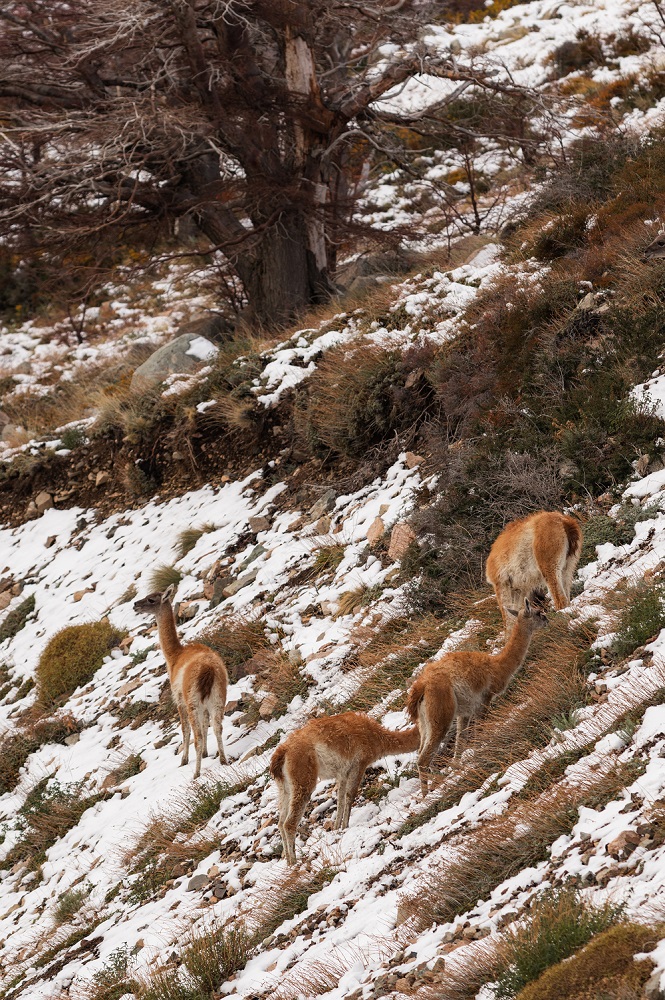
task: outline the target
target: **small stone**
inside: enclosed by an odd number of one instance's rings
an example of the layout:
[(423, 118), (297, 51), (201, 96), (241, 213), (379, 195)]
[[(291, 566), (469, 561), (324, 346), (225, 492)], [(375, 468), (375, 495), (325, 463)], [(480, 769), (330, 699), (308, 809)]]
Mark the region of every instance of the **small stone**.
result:
[(405, 522), (400, 522), (393, 527), (391, 534), (388, 552), (388, 557), (394, 561), (401, 561), (404, 557), (410, 546), (416, 540), (416, 534), (409, 524)]
[(326, 513), (334, 508), (336, 497), (336, 492), (331, 489), (324, 493), (320, 499), (313, 504), (309, 511), (310, 519), (316, 520)]
[(303, 661), (302, 653), (298, 648), (294, 648), (288, 652), (288, 658), (289, 662), (294, 666), (299, 666)]
[(124, 653), (127, 653), (133, 642), (135, 637), (130, 635), (127, 635), (120, 641), (119, 646), (120, 650)]
[(11, 587), (11, 591), (12, 596), (19, 596), (22, 592), (24, 588), (24, 584), (21, 582), (17, 582)]
[(368, 543), (373, 547), (375, 545), (380, 541), (384, 534), (385, 530), (385, 526), (382, 518), (378, 515), (373, 521), (368, 530), (366, 535)]
[(143, 938), (138, 938), (132, 950), (132, 954), (136, 954), (145, 947)]
[(35, 506), (39, 514), (43, 514), (47, 510), (53, 508), (54, 504), (52, 494), (46, 491), (41, 491), (34, 499)]
[(254, 581), (258, 574), (258, 568), (233, 581), (225, 587), (224, 587), (222, 592), (224, 597), (229, 597), (234, 595), (240, 590)]
[(277, 695), (273, 693), (269, 693), (262, 701), (259, 708), (259, 715), (263, 718), (269, 718), (273, 713), (278, 703), (278, 699)]
[(12, 600), (12, 596), (10, 591), (6, 591), (0, 595), (0, 611), (4, 610), (8, 607)]
[(327, 515), (320, 517), (315, 526), (315, 530), (318, 535), (324, 535), (330, 533), (331, 523), (331, 518)]
[(424, 457), (409, 451), (410, 452), (406, 452), (405, 459), (405, 463), (408, 469), (412, 469), (420, 465), (425, 461)]
[(95, 485), (98, 487), (104, 485), (110, 481), (111, 477), (110, 473), (107, 471), (100, 471), (96, 473), (95, 481)]
[(65, 745), (70, 746), (77, 744), (80, 740), (80, 734), (75, 733), (66, 737), (64, 741)]
[(216, 878), (213, 883), (212, 890), (212, 894), (215, 899), (220, 900), (224, 899), (227, 894), (227, 885), (222, 879)]
[(30, 501), (26, 508), (25, 515), (26, 519), (30, 520), (35, 519), (39, 516), (39, 512), (34, 501)]
[(269, 529), (271, 525), (270, 519), (266, 516), (254, 516), (249, 518), (249, 527), (251, 532), (255, 534)]
[(182, 601), (176, 607), (176, 617), (184, 621), (192, 620), (196, 616), (198, 609), (198, 603), (195, 601)]
[(74, 592), (73, 597), (73, 602), (80, 602), (86, 594), (94, 592), (94, 587), (90, 587), (92, 588), (88, 588)]
[(638, 844), (640, 840), (640, 835), (634, 831), (630, 830), (626, 830), (621, 833), (612, 841), (607, 844), (607, 853), (617, 859), (624, 859), (629, 856)]
[(220, 874), (220, 870), (218, 865), (212, 865), (207, 872), (207, 876), (212, 879), (216, 878)]
[(57, 539), (57, 536), (49, 536), (46, 541), (45, 543), (45, 547), (48, 548), (52, 548), (55, 543)]
[(202, 888), (208, 884), (209, 880), (207, 875), (202, 873), (193, 876), (189, 881), (187, 887), (187, 891), (195, 891)]
[(144, 683), (143, 679), (137, 677), (128, 681), (118, 689), (117, 694), (118, 697), (123, 697), (129, 694), (138, 688)]

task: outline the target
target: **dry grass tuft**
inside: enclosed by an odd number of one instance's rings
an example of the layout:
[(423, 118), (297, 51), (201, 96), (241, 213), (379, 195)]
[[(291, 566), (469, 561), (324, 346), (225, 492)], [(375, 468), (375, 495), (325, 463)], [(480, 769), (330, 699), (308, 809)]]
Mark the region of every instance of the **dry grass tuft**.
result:
[(426, 887), (404, 897), (400, 906), (400, 921), (409, 920), (415, 929), (424, 929), (434, 922), (445, 923), (473, 908), (481, 900), (487, 899), (493, 890), (503, 882), (521, 871), (546, 859), (551, 845), (559, 836), (569, 833), (576, 822), (579, 808), (583, 805), (597, 807), (615, 797), (633, 777), (631, 769), (618, 766), (579, 785), (560, 784), (527, 802), (518, 801), (509, 811), (483, 824), (460, 839), (454, 858), (442, 864), (434, 874), (429, 872)]
[(219, 834), (203, 832), (209, 821), (216, 814), (223, 799), (244, 789), (251, 783), (250, 779), (240, 778), (235, 784), (219, 781), (208, 780), (184, 791), (171, 802), (170, 806), (161, 812), (154, 814), (143, 831), (122, 857), (122, 862), (129, 866), (129, 872), (136, 877), (131, 891), (134, 899), (141, 900), (153, 897), (174, 874), (177, 865), (192, 866), (219, 847)]
[(231, 678), (237, 678), (240, 667), (257, 654), (271, 649), (271, 645), (264, 622), (259, 618), (252, 618), (240, 615), (218, 618), (214, 625), (207, 628), (197, 637), (199, 641), (209, 646), (223, 658)]
[(325, 864), (321, 864), (308, 871), (298, 868), (292, 869), (261, 890), (261, 904), (258, 914), (258, 924), (254, 935), (258, 942), (276, 933), (285, 922), (307, 909), (310, 896), (320, 891), (333, 880), (338, 870)]
[(150, 592), (164, 592), (169, 586), (173, 585), (177, 588), (182, 578), (182, 573), (173, 566), (166, 564), (162, 564), (155, 567), (150, 576), (148, 584)]
[(18, 731), (7, 736), (0, 742), (0, 795), (12, 790), (18, 782), (21, 769), (30, 755), (44, 745), (50, 743), (63, 743), (66, 737), (80, 731), (80, 726), (70, 713), (47, 718), (27, 716), (21, 727)]

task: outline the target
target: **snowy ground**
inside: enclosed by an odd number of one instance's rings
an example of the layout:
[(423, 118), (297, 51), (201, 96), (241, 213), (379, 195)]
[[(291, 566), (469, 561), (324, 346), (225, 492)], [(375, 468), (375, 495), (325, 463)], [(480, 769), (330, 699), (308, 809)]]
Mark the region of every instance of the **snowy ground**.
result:
[[(42, 650), (57, 629), (106, 616), (134, 639), (127, 654), (115, 649), (94, 678), (62, 707), (84, 727), (77, 742), (46, 745), (30, 756), (15, 789), (0, 797), (1, 859), (22, 836), (17, 812), (43, 777), (91, 795), (129, 754), (140, 754), (146, 767), (84, 813), (78, 824), (48, 850), (41, 880), (21, 867), (0, 873), (0, 990), (22, 973), (22, 998), (86, 996), (86, 984), (123, 949), (133, 954), (132, 974), (155, 967), (182, 939), (184, 930), (214, 920), (255, 919), (265, 895), (286, 873), (278, 854), (274, 788), (266, 773), (271, 751), (251, 752), (302, 724), (320, 705), (342, 704), (362, 682), (361, 672), (343, 668), (358, 642), (359, 625), (376, 630), (402, 609), (402, 592), (394, 584), (396, 567), (371, 552), (366, 534), (378, 515), (389, 528), (407, 515), (424, 477), (401, 456), (385, 477), (350, 495), (335, 495), (324, 534), (317, 534), (319, 520), (289, 504), (283, 483), (265, 489), (260, 472), (216, 490), (210, 487), (101, 520), (95, 510), (51, 510), (21, 527), (0, 529), (3, 567), (23, 588), (0, 619), (33, 594), (36, 607), (22, 631), (0, 645), (0, 659), (14, 684), (0, 704), (0, 737), (14, 731), (19, 714), (34, 702), (33, 692), (15, 700), (20, 683), (33, 677)], [(473, 936), (494, 935), (531, 895), (554, 879), (573, 874), (592, 896), (622, 900), (637, 917), (665, 904), (665, 847), (644, 835), (626, 860), (613, 858), (607, 847), (625, 831), (639, 831), (665, 793), (665, 705), (650, 706), (634, 732), (615, 731), (618, 717), (665, 686), (665, 632), (637, 658), (617, 670), (600, 666), (589, 682), (604, 699), (578, 712), (572, 727), (555, 735), (550, 744), (402, 837), (395, 835), (405, 819), (423, 809), (411, 755), (384, 761), (385, 794), (356, 802), (348, 831), (328, 830), (333, 801), (330, 784), (317, 789), (311, 823), (302, 826), (297, 847), (303, 860), (335, 869), (333, 881), (309, 898), (306, 909), (285, 923), (224, 989), (226, 995), (246, 998), (287, 989), (321, 961), (338, 968), (339, 982), (329, 993), (331, 1000), (372, 995), (378, 976), (408, 977), (415, 969), (432, 968), (443, 953), (454, 966), (474, 948)], [(156, 703), (166, 675), (154, 632), (132, 609), (133, 591), (144, 594), (155, 565), (173, 563), (182, 575), (177, 599), (194, 601), (198, 612), (180, 631), (189, 640), (231, 612), (263, 618), (275, 647), (297, 660), (311, 686), (280, 716), (249, 725), (238, 708), (224, 720), (229, 766), (206, 759), (202, 778), (221, 777), (244, 788), (225, 799), (206, 830), (220, 844), (196, 869), (205, 875), (214, 865), (230, 893), (213, 903), (208, 888), (189, 890), (191, 873), (176, 879), (163, 895), (140, 902), (129, 897), (135, 880), (121, 857), (149, 818), (192, 787), (192, 768), (178, 768), (178, 726), (151, 719), (136, 728), (118, 726), (118, 712), (141, 702)], [(583, 808), (571, 833), (554, 843), (547, 859), (498, 886), (487, 899), (454, 921), (421, 932), (399, 921), (400, 906), (457, 850), (454, 836), (507, 811), (529, 777), (546, 760), (590, 744), (592, 748), (566, 770), (563, 780), (572, 784), (633, 759), (642, 761), (643, 773), (602, 809)], [(397, 285), (392, 309), (401, 319), (389, 328), (368, 321), (365, 312), (341, 313), (268, 351), (253, 391), (265, 407), (311, 374), (322, 351), (361, 340), (402, 347), (428, 340), (439, 344), (455, 332), (458, 315), (502, 267), (497, 247), (490, 243), (461, 268), (414, 277)], [(648, 34), (658, 21), (652, 5), (611, 0), (591, 4), (538, 0), (480, 24), (431, 29), (438, 45), (466, 53), (480, 48), (519, 82), (546, 84), (551, 51), (582, 28), (602, 37), (610, 53), (613, 35)], [(28, 323), (2, 334), (4, 371), (13, 374), (18, 394), (52, 384), (53, 372), (65, 380), (142, 337), (160, 344), (187, 315), (209, 303), (163, 288), (169, 308), (156, 316), (112, 293), (110, 327), (76, 350), (53, 341), (53, 330)], [(571, 604), (572, 621), (600, 617), (598, 647), (609, 641), (603, 600), (622, 583), (660, 572), (665, 558), (665, 473), (657, 472), (627, 486), (626, 499), (651, 511), (627, 546), (600, 545), (597, 560), (580, 571), (585, 590)], [(387, 226), (404, 220), (410, 194), (401, 179), (388, 177), (372, 193), (376, 221)], [(98, 939), (92, 951), (67, 952), (56, 973), (35, 965), (39, 955), (92, 918), (101, 920), (86, 937)], [(592, 72), (601, 81), (662, 69), (665, 52), (655, 39), (651, 49)], [(243, 586), (212, 611), (203, 596), (203, 577), (218, 559)], [(83, 885), (89, 894), (81, 913), (55, 932), (52, 915), (62, 893)], [(334, 569), (299, 583), (292, 582), (323, 548), (342, 545), (343, 559)], [(356, 614), (337, 615), (342, 594), (369, 588), (376, 597)], [(424, 103), (437, 97), (439, 82), (427, 80), (408, 88), (399, 100)], [(178, 538), (184, 529), (210, 526), (187, 555), (178, 559)], [(661, 371), (634, 392), (664, 407)], [(626, 113), (626, 126), (643, 128), (659, 120), (662, 108)], [(244, 677), (228, 691), (231, 703), (258, 694), (253, 677)], [(379, 705), (374, 712), (390, 727), (405, 726), (403, 714)], [(455, 163), (435, 154), (430, 179), (442, 177)], [(249, 518), (263, 515), (270, 526), (250, 535)], [(538, 269), (523, 265), (526, 280), (537, 279)], [(665, 942), (655, 952), (665, 974)], [(488, 149), (486, 170), (500, 166)]]

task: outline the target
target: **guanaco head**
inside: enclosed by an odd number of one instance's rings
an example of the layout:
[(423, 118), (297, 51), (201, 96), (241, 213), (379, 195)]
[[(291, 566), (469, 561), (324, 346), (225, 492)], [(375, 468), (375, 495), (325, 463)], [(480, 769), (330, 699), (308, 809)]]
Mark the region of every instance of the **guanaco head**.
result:
[(542, 608), (534, 605), (525, 597), (524, 606), (518, 611), (508, 608), (507, 610), (510, 615), (517, 617), (519, 621), (523, 623), (532, 631), (542, 630), (548, 626), (548, 619)]
[(644, 257), (647, 259), (656, 259), (665, 257), (665, 233), (660, 233), (652, 243), (648, 245), (644, 252)]
[(135, 602), (133, 606), (135, 612), (142, 613), (151, 614), (158, 616), (160, 612), (170, 606), (170, 601), (175, 592), (175, 585), (171, 584), (164, 592), (155, 592)]

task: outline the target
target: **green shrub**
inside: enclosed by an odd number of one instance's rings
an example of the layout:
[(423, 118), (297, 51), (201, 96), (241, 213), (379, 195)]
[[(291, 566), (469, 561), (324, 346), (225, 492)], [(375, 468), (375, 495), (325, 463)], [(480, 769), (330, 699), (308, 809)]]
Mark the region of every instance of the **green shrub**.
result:
[(596, 559), (596, 546), (610, 542), (617, 546), (630, 544), (634, 537), (636, 524), (654, 517), (658, 514), (659, 508), (657, 504), (651, 504), (644, 507), (623, 503), (614, 518), (601, 514), (590, 517), (583, 525), (584, 539), (579, 566), (583, 566)]
[[(594, 937), (580, 953), (546, 969), (540, 977), (516, 994), (519, 1000), (575, 1000), (593, 997), (601, 998), (612, 997), (636, 998), (644, 995), (642, 989), (653, 970), (655, 964), (649, 959), (636, 962), (634, 956), (655, 946), (660, 935), (649, 928), (636, 924), (624, 923), (606, 930)], [(513, 992), (503, 996), (515, 996)]]
[(51, 638), (41, 655), (36, 671), (39, 701), (42, 705), (50, 706), (70, 695), (80, 686), (90, 681), (112, 648), (118, 644), (122, 636), (105, 617), (98, 622), (68, 626)]
[(10, 868), (18, 861), (25, 861), (33, 871), (44, 861), (46, 851), (78, 823), (84, 812), (100, 800), (100, 794), (88, 796), (83, 795), (83, 786), (80, 782), (64, 785), (46, 776), (30, 792), (18, 813), (26, 825), (22, 837), (11, 849), (1, 863), (2, 868)]
[(72, 450), (83, 445), (86, 441), (86, 435), (84, 430), (80, 427), (71, 427), (63, 431), (60, 439), (62, 448)]
[(650, 585), (644, 583), (635, 587), (629, 594), (628, 601), (619, 618), (616, 633), (612, 643), (612, 654), (619, 659), (624, 659), (649, 640), (657, 635), (665, 625), (665, 583), (658, 583)]
[(69, 889), (60, 895), (53, 913), (53, 919), (56, 926), (58, 926), (69, 921), (78, 913), (89, 894), (88, 888)]
[(565, 887), (557, 890), (546, 890), (531, 907), (527, 922), (520, 925), (507, 939), (504, 955), (509, 964), (498, 978), (495, 993), (496, 1000), (509, 1000), (517, 995), (525, 986), (538, 978), (544, 970), (564, 960), (589, 942), (592, 938), (620, 920), (621, 910), (610, 903), (597, 907), (582, 899), (576, 889)]
[(18, 782), (21, 769), (31, 754), (47, 743), (63, 743), (67, 736), (80, 731), (80, 726), (72, 716), (68, 714), (50, 719), (41, 719), (25, 725), (23, 729), (4, 738), (0, 743), (0, 795), (12, 790)]
[(0, 643), (15, 636), (25, 625), (29, 616), (35, 610), (35, 596), (31, 595), (8, 613), (4, 620), (0, 625)]
[(139, 1000), (206, 1000), (217, 995), (221, 986), (226, 983), (233, 973), (244, 966), (252, 955), (253, 943), (243, 925), (239, 924), (234, 927), (212, 927), (206, 931), (193, 933), (179, 954), (179, 969), (162, 968), (144, 984), (131, 984)]

